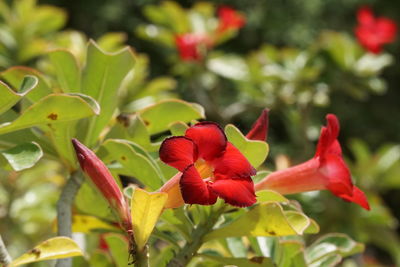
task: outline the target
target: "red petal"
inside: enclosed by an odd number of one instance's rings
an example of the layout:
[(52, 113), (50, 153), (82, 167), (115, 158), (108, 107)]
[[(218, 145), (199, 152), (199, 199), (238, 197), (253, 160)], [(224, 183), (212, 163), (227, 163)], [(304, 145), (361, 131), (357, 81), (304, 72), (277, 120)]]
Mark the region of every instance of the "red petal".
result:
[(357, 19), (360, 24), (365, 25), (369, 25), (373, 24), (375, 19), (372, 11), (370, 7), (365, 6), (360, 8), (359, 8), (357, 12)]
[(200, 122), (186, 130), (185, 136), (191, 139), (197, 146), (198, 152), (198, 156), (202, 158), (207, 161), (209, 161), (221, 155), (225, 149), (227, 142), (226, 136), (223, 131), (218, 124), (211, 122)]
[(378, 18), (376, 21), (376, 28), (377, 34), (380, 38), (380, 41), (383, 45), (385, 43), (389, 43), (394, 41), (396, 35), (397, 27), (395, 23), (390, 19), (389, 19), (382, 17), (383, 18)]
[(188, 166), (194, 163), (197, 159), (197, 151), (196, 146), (193, 141), (185, 137), (181, 136), (176, 136), (165, 139), (161, 145), (159, 152), (161, 160), (165, 163), (171, 166), (176, 168), (180, 171), (182, 171)]
[(268, 132), (268, 115), (269, 109), (264, 109), (259, 117), (255, 123), (253, 124), (251, 129), (246, 136), (248, 139), (255, 140), (266, 141)]
[(332, 153), (341, 155), (341, 151), (339, 143), (335, 142), (338, 136), (340, 127), (339, 122), (336, 116), (332, 114), (328, 114), (326, 117), (327, 121), (327, 125), (326, 127), (322, 127), (320, 136), (315, 156), (322, 156), (326, 153)]
[(351, 179), (351, 175), (349, 170), (342, 158), (334, 154), (325, 155), (320, 167), (319, 170), (323, 175), (327, 177), (328, 181), (327, 187), (334, 195), (340, 196), (344, 194), (351, 195), (353, 191), (353, 185)]
[(244, 207), (250, 206), (256, 203), (256, 198), (254, 190), (254, 185), (250, 177), (246, 179), (232, 179), (218, 180), (214, 182), (214, 183), (210, 185), (212, 190), (220, 197), (224, 199), (226, 203), (233, 205), (233, 206)]
[(212, 164), (214, 167), (214, 175), (218, 180), (222, 175), (224, 178), (232, 178), (247, 177), (252, 176), (256, 174), (256, 170), (251, 165), (242, 153), (232, 144), (228, 141), (225, 152), (218, 158), (213, 161)]
[(207, 183), (201, 178), (194, 165), (190, 165), (183, 173), (180, 181), (180, 185), (182, 196), (185, 202), (185, 203), (192, 204), (211, 205), (216, 202), (217, 196), (211, 189), (210, 191), (210, 186), (208, 182)]
[(345, 195), (339, 196), (343, 199), (357, 204), (367, 210), (370, 210), (370, 207), (367, 199), (363, 191), (361, 191), (358, 187), (354, 186), (353, 187), (353, 191), (351, 196), (349, 195)]

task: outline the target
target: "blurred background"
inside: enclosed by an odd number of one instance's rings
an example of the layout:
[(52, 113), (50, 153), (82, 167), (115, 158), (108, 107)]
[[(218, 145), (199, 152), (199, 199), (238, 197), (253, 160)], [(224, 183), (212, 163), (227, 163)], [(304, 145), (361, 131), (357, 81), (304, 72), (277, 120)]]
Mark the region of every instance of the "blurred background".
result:
[[(369, 5), (375, 14), (400, 22), (400, 1), (322, 0), (296, 1), (261, 0), (252, 2), (235, 0), (206, 2), (192, 1), (171, 2), (144, 0), (88, 0), (84, 1), (58, 0), (26, 1), (24, 8), (15, 8), (15, 1), (3, 0), (0, 5), (0, 71), (16, 65), (32, 66), (45, 71), (47, 66), (43, 56), (46, 50), (58, 47), (75, 48), (86, 43), (89, 38), (97, 40), (107, 50), (114, 51), (128, 44), (136, 51), (140, 75), (134, 88), (151, 90), (159, 98), (139, 98), (140, 93), (129, 95), (125, 111), (132, 112), (161, 98), (176, 97), (203, 105), (207, 114), (207, 119), (217, 121), (222, 124), (233, 123), (245, 133), (264, 108), (270, 108), (270, 120), (268, 138), (270, 153), (264, 168), (271, 170), (302, 162), (313, 156), (321, 125), (325, 124), (325, 114), (332, 113), (337, 115), (341, 123), (340, 140), (355, 183), (366, 192), (372, 208), (370, 213), (335, 198), (328, 192), (307, 193), (293, 197), (301, 202), (305, 212), (320, 224), (322, 232), (342, 232), (367, 245), (363, 258), (364, 266), (400, 266), (400, 230), (398, 223), (400, 216), (400, 104), (400, 40), (387, 44), (379, 54), (368, 53), (358, 42), (354, 33), (357, 23), (357, 10), (362, 6)], [(54, 204), (57, 198), (57, 164), (50, 168), (27, 171), (17, 183), (3, 184), (0, 192), (12, 192), (13, 196), (3, 197), (6, 193), (0, 193), (2, 208), (8, 203), (14, 203), (0, 221), (1, 233), (11, 225), (20, 225), (22, 229), (12, 229), (12, 233), (21, 240), (14, 243), (15, 252), (20, 244), (37, 243), (38, 237), (49, 233), (41, 224), (54, 218)], [(244, 25), (234, 29), (210, 45), (206, 44), (197, 60), (186, 60), (180, 55), (174, 39), (178, 34), (193, 33), (207, 34), (215, 30), (215, 19), (218, 7), (228, 5), (246, 18)], [(45, 18), (39, 18), (37, 7), (44, 5), (52, 5)], [(38, 175), (44, 178), (33, 187), (30, 180)], [(26, 194), (27, 186), (39, 194)], [(353, 267), (355, 262), (349, 261), (342, 264)]]

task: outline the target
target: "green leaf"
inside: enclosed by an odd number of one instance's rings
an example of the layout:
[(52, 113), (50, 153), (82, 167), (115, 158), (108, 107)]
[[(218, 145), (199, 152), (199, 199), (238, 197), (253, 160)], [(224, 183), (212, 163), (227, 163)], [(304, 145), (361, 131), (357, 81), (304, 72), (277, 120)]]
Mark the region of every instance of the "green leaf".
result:
[(53, 94), (45, 97), (25, 110), (17, 119), (12, 122), (4, 123), (0, 125), (0, 134), (2, 134), (38, 125), (46, 125), (56, 123), (76, 120), (87, 117), (92, 116), (97, 114), (98, 110), (94, 110), (91, 105), (80, 97), (72, 95), (60, 94)]
[(237, 147), (255, 168), (259, 167), (265, 160), (267, 156), (269, 151), (269, 147), (267, 143), (262, 141), (254, 140), (248, 140), (233, 124), (228, 124), (225, 128), (225, 132), (227, 136), (229, 142), (230, 142)]
[(204, 240), (210, 240), (216, 238), (221, 238), (239, 236), (276, 236), (299, 235), (303, 234), (304, 230), (310, 225), (310, 219), (301, 213), (293, 211), (283, 211), (282, 207), (277, 202), (270, 202), (268, 203), (261, 203), (228, 225), (215, 230), (212, 232), (206, 235)]
[(113, 214), (110, 209), (108, 204), (104, 197), (96, 190), (86, 182), (81, 186), (75, 199), (75, 206), (80, 212), (102, 218), (111, 220), (115, 219)]
[(164, 131), (168, 130), (171, 124), (178, 121), (189, 122), (193, 120), (203, 118), (205, 117), (203, 108), (199, 105), (187, 102), (180, 100), (175, 99), (173, 100), (169, 100), (161, 101), (138, 112), (143, 120), (150, 134), (160, 133)]
[(34, 166), (37, 161), (43, 156), (43, 152), (38, 144), (31, 142), (33, 143), (26, 143), (18, 145), (10, 149), (4, 151), (0, 151), (0, 152), (8, 162), (15, 171), (20, 171)]
[(111, 139), (116, 138), (125, 139), (136, 143), (144, 148), (149, 151), (154, 151), (154, 146), (150, 140), (150, 136), (146, 127), (142, 119), (136, 114), (132, 115), (121, 115), (117, 117), (117, 121), (106, 137)]
[(56, 237), (47, 240), (37, 246), (28, 252), (13, 261), (10, 265), (10, 267), (18, 266), (34, 262), (54, 259), (58, 259), (79, 256), (84, 256), (81, 250), (78, 246), (72, 239), (65, 237)]
[(187, 129), (189, 128), (187, 124), (183, 122), (177, 121), (179, 122), (172, 123), (170, 126), (170, 130), (172, 134), (172, 135), (177, 136), (184, 136)]
[(21, 67), (12, 67), (1, 73), (1, 78), (5, 80), (8, 84), (14, 88), (22, 88), (24, 83), (24, 78), (27, 76), (33, 76), (37, 78), (38, 82), (34, 90), (27, 93), (26, 97), (32, 102), (36, 102), (48, 95), (52, 93), (52, 91), (46, 81), (44, 77), (41, 73), (34, 69), (26, 67)]
[(277, 260), (279, 266), (282, 267), (306, 267), (308, 266), (305, 259), (304, 254), (304, 245), (302, 242), (294, 240), (283, 240), (279, 242), (279, 254)]
[(36, 77), (32, 76), (25, 76), (23, 81), (18, 91), (19, 92), (16, 92), (10, 88), (4, 83), (0, 81), (0, 96), (1, 94), (0, 103), (0, 114), (2, 114), (3, 113), (9, 109), (14, 105), (23, 97), (36, 87), (38, 80)]
[(126, 239), (120, 235), (114, 234), (105, 234), (104, 238), (106, 242), (109, 247), (112, 257), (113, 258), (115, 262), (117, 267), (124, 267), (129, 266), (128, 264), (129, 258), (128, 247), (128, 243)]
[(276, 202), (280, 202), (287, 203), (290, 201), (276, 191), (268, 190), (262, 190), (257, 192), (256, 191), (257, 201), (258, 202), (272, 202), (270, 201)]
[(318, 261), (325, 257), (330, 256), (338, 255), (344, 257), (356, 254), (362, 252), (364, 249), (364, 245), (356, 242), (346, 235), (339, 233), (335, 233), (331, 234), (328, 234), (320, 238), (314, 242), (311, 246), (307, 248), (306, 253), (306, 258), (309, 263), (313, 263)]
[(143, 155), (140, 151), (132, 146), (133, 144), (126, 140), (108, 139), (103, 145), (109, 154), (106, 160), (114, 161), (118, 161), (123, 167), (125, 171), (124, 174), (129, 175), (134, 177), (147, 186), (153, 190), (157, 189), (161, 187), (163, 183), (163, 176), (161, 172), (158, 168), (156, 163), (148, 156)]
[[(58, 154), (62, 160), (66, 160), (67, 165), (74, 169), (76, 166), (75, 151), (72, 146), (71, 139), (76, 136), (77, 129), (77, 125), (78, 121), (77, 120), (71, 121), (51, 124), (47, 124), (45, 128), (48, 132), (50, 138)], [(73, 96), (77, 96), (83, 99), (92, 109), (97, 115), (100, 109), (96, 101), (92, 98), (88, 96), (81, 94), (76, 93), (67, 95)]]
[(83, 73), (82, 86), (82, 93), (83, 93), (92, 97), (98, 102), (101, 108), (100, 115), (90, 120), (85, 142), (89, 146), (94, 144), (103, 128), (109, 123), (111, 118), (114, 113), (117, 106), (118, 94), (122, 81), (133, 67), (135, 62), (134, 56), (130, 48), (126, 48), (116, 53), (106, 53), (99, 48), (92, 40), (88, 45), (86, 65)]
[(136, 188), (131, 200), (131, 213), (133, 229), (133, 232), (137, 248), (140, 252), (143, 249), (155, 226), (167, 200), (168, 196), (165, 192), (156, 192), (150, 193), (146, 191), (139, 188)]
[(49, 52), (49, 56), (51, 61), (55, 68), (57, 79), (60, 86), (63, 92), (67, 93), (80, 92), (81, 80), (81, 72), (77, 61), (71, 52), (64, 50), (57, 50)]
[(218, 262), (223, 264), (223, 266), (228, 266), (226, 265), (233, 266), (264, 267), (273, 267), (275, 266), (271, 259), (263, 257), (243, 258), (233, 258), (223, 257), (205, 254), (199, 254), (200, 257), (214, 261)]

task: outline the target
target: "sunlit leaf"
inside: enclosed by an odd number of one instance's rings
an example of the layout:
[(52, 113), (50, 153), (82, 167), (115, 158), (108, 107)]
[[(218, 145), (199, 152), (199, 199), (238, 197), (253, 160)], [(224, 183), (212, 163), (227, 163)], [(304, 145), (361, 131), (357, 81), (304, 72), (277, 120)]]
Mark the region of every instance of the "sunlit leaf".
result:
[(101, 110), (100, 115), (91, 119), (88, 128), (85, 143), (90, 146), (94, 143), (102, 130), (109, 122), (117, 106), (118, 96), (119, 89), (123, 80), (134, 65), (135, 61), (134, 56), (129, 47), (115, 53), (106, 53), (99, 48), (92, 40), (88, 45), (86, 65), (83, 72), (82, 83), (82, 93), (83, 93), (92, 97), (99, 103)]
[(33, 102), (37, 102), (44, 97), (52, 93), (52, 91), (46, 81), (44, 77), (41, 73), (34, 69), (26, 67), (16, 66), (18, 67), (13, 67), (8, 69), (1, 73), (1, 77), (11, 86), (14, 88), (21, 88), (24, 82), (24, 77), (29, 76), (33, 76), (37, 78), (38, 82), (34, 89), (27, 93), (26, 98)]
[(148, 156), (143, 154), (138, 150), (133, 147), (132, 144), (125, 140), (109, 139), (103, 144), (103, 146), (109, 154), (107, 160), (113, 161), (117, 161), (121, 164), (124, 169), (124, 174), (129, 175), (134, 177), (147, 186), (153, 190), (157, 189), (162, 186), (163, 182), (163, 176), (161, 172), (157, 167), (156, 163)]
[(136, 244), (138, 250), (142, 250), (146, 244), (149, 237), (154, 228), (167, 200), (168, 196), (167, 194), (162, 192), (158, 192), (150, 193), (144, 190), (137, 188), (134, 193), (131, 202), (131, 210), (133, 230), (134, 235)]
[(290, 211), (283, 211), (282, 207), (277, 202), (270, 202), (268, 203), (261, 203), (231, 223), (215, 230), (205, 236), (205, 240), (208, 240), (216, 238), (221, 238), (239, 236), (276, 236), (299, 235), (303, 234), (304, 230), (310, 225), (310, 219), (300, 212)]
[(0, 153), (8, 162), (15, 171), (20, 171), (34, 166), (37, 161), (43, 156), (42, 150), (38, 144), (34, 143), (25, 143), (16, 146), (10, 149), (4, 151), (0, 151)]
[(49, 56), (51, 61), (55, 68), (56, 72), (56, 76), (59, 84), (63, 92), (67, 93), (80, 92), (81, 80), (81, 72), (78, 65), (77, 61), (71, 52), (64, 50), (57, 50), (49, 52)]
[(257, 192), (256, 191), (257, 201), (260, 202), (268, 202), (272, 201), (279, 202), (283, 202), (287, 203), (290, 201), (287, 199), (282, 195), (275, 191), (269, 190), (262, 190)]
[(71, 95), (61, 94), (52, 94), (42, 99), (25, 110), (17, 119), (12, 122), (0, 124), (0, 134), (1, 134), (43, 124), (47, 125), (55, 123), (76, 120), (95, 115), (99, 110), (94, 110), (92, 106), (80, 97)]
[(96, 217), (87, 215), (74, 215), (72, 219), (72, 232), (88, 233), (92, 231), (106, 230), (111, 231), (117, 231), (120, 229), (117, 227), (100, 220)]
[(189, 122), (196, 119), (204, 118), (204, 111), (202, 107), (196, 104), (190, 103), (180, 100), (174, 99), (176, 100), (170, 100), (160, 101), (160, 102), (142, 110), (139, 113), (145, 124), (150, 134), (154, 134), (159, 133), (165, 131), (169, 129), (170, 124), (178, 121)]
[(34, 262), (54, 259), (58, 259), (77, 256), (82, 256), (83, 254), (81, 250), (78, 246), (72, 239), (65, 237), (56, 237), (47, 240), (37, 246), (28, 252), (16, 259), (11, 263), (11, 267), (18, 266)]
[(229, 141), (235, 145), (244, 155), (255, 168), (259, 167), (265, 160), (267, 156), (269, 151), (269, 147), (267, 143), (262, 141), (254, 140), (248, 140), (233, 124), (228, 124), (225, 128), (225, 132)]
[(23, 97), (36, 87), (38, 80), (36, 77), (32, 76), (25, 76), (20, 88), (19, 88), (18, 92), (16, 92), (10, 88), (4, 83), (0, 81), (0, 114), (1, 114), (9, 109), (14, 105)]

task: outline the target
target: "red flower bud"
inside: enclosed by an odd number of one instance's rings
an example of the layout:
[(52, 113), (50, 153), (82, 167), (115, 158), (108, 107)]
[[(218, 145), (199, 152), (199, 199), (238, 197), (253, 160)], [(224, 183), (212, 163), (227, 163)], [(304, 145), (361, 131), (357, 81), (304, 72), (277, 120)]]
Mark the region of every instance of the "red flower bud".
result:
[(251, 130), (247, 133), (246, 137), (249, 139), (254, 140), (266, 141), (268, 133), (268, 128), (269, 116), (268, 118), (269, 109), (264, 109), (259, 117), (256, 121), (252, 126)]
[(121, 221), (121, 226), (126, 230), (132, 230), (131, 221), (131, 217), (128, 206), (126, 202), (123, 194), (107, 167), (105, 165), (92, 151), (82, 144), (76, 139), (72, 139), (72, 142), (75, 149), (78, 160), (83, 171), (87, 174), (98, 189), (108, 202), (112, 208), (116, 212), (118, 216)]

